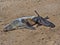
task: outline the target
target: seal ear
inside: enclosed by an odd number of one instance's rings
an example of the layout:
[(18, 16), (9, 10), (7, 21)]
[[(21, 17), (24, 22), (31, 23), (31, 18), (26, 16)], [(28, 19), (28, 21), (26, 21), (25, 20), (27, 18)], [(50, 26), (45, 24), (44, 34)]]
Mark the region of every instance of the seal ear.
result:
[(49, 19), (48, 15), (47, 17), (46, 15), (45, 19)]

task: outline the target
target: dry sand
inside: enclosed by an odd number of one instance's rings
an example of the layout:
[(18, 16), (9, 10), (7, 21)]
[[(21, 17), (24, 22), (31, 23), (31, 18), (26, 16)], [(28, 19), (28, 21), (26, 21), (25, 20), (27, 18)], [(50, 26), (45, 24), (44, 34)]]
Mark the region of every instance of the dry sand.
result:
[[(59, 33), (60, 29), (60, 0), (0, 0), (0, 45), (60, 45), (60, 31)], [(36, 15), (34, 11), (35, 10), (37, 10), (39, 14), (43, 17), (44, 17), (48, 16), (50, 21), (54, 23), (56, 26), (55, 28), (51, 29), (47, 27), (43, 26), (38, 26), (40, 27), (36, 28), (36, 30), (23, 29), (19, 29), (12, 31), (7, 32), (3, 32), (3, 30), (4, 26), (13, 20), (20, 17), (25, 16), (29, 16)]]

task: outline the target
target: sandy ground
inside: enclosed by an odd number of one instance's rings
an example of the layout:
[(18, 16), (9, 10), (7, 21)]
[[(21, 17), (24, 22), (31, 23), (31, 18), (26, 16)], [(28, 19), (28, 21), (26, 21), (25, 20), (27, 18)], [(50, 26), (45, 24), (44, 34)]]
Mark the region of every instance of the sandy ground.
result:
[[(60, 45), (60, 31), (59, 33), (60, 29), (60, 0), (0, 0), (0, 45)], [(20, 17), (25, 16), (29, 16), (36, 15), (34, 11), (35, 10), (37, 10), (39, 14), (43, 17), (44, 17), (48, 16), (50, 21), (54, 23), (56, 27), (52, 29), (49, 28), (44, 26), (40, 26), (37, 28), (36, 29), (36, 30), (23, 29), (19, 29), (12, 31), (7, 32), (3, 32), (3, 30), (4, 26), (13, 20)]]

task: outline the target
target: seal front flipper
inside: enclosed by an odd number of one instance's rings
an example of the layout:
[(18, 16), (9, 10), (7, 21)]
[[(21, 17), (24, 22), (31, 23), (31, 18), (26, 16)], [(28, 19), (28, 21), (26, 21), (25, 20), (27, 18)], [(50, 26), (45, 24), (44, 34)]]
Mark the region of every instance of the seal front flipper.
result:
[(26, 23), (27, 26), (25, 27), (28, 29), (35, 30), (35, 27), (34, 27), (27, 22)]
[(35, 27), (32, 26), (36, 23), (31, 19), (29, 18), (27, 19), (22, 19), (22, 24), (23, 22), (25, 24), (24, 28), (31, 29), (35, 30)]
[(25, 26), (27, 27), (23, 27), (25, 28), (33, 30), (36, 30), (35, 27), (29, 26)]

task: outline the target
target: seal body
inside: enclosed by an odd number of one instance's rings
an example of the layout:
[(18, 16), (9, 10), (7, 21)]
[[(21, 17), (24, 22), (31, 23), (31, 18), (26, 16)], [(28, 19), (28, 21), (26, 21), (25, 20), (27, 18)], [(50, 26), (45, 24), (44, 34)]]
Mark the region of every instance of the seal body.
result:
[(26, 28), (33, 29), (35, 28), (31, 26), (36, 23), (32, 20), (35, 16), (26, 16), (28, 17), (24, 17), (18, 18), (13, 21), (9, 24), (8, 24), (4, 27), (4, 31), (8, 31), (18, 28), (16, 27), (21, 27)]
[(40, 16), (26, 16), (28, 17), (24, 17), (18, 18), (14, 20), (9, 24), (8, 24), (4, 27), (4, 31), (10, 31), (15, 29), (19, 27), (20, 27), (20, 30), (22, 28), (33, 29), (35, 30), (35, 27), (32, 27), (37, 24), (37, 27), (42, 25), (53, 28), (56, 26), (51, 22), (47, 20), (49, 18), (47, 17), (44, 18)]

